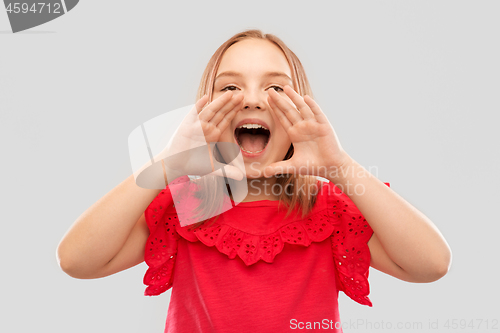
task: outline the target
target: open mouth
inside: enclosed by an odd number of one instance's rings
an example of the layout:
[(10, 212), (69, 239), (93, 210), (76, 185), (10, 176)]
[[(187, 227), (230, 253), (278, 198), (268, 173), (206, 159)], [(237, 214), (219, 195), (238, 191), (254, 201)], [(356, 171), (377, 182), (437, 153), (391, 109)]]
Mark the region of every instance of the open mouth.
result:
[(270, 131), (265, 127), (259, 124), (251, 123), (246, 123), (236, 128), (234, 135), (237, 142), (241, 149), (245, 152), (251, 154), (256, 154), (262, 152), (268, 144), (270, 137)]

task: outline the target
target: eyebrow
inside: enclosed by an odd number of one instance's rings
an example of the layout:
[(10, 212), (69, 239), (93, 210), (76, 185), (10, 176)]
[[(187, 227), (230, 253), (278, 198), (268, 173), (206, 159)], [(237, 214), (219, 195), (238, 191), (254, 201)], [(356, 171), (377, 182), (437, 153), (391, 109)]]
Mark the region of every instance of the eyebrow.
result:
[[(293, 83), (292, 79), (286, 74), (282, 72), (272, 71), (271, 72), (267, 72), (262, 76), (269, 77), (282, 77), (288, 80), (292, 83)], [(219, 74), (215, 79), (216, 82), (218, 78), (224, 77), (241, 77), (242, 75), (241, 73), (233, 71), (227, 71)]]

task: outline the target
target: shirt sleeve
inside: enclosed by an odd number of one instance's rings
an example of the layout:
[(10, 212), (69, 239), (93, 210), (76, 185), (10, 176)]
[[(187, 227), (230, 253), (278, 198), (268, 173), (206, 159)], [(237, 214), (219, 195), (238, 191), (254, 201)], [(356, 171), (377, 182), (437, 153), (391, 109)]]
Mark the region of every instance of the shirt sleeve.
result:
[[(371, 307), (372, 303), (368, 296), (370, 291), (370, 288), (368, 280), (370, 263), (370, 252), (367, 244), (373, 233), (369, 223), (349, 197), (333, 184), (329, 183), (327, 187), (328, 192), (328, 214), (330, 219), (334, 222), (335, 228), (331, 236), (332, 249), (333, 257), (336, 269), (336, 277), (337, 289), (344, 292), (350, 298), (363, 305), (367, 305)], [(383, 184), (390, 186), (389, 182)]]
[(183, 186), (187, 176), (176, 179), (157, 195), (144, 212), (147, 225), (149, 229), (150, 233), (146, 242), (144, 258), (148, 268), (143, 278), (143, 282), (147, 287), (144, 293), (145, 296), (152, 296), (159, 295), (172, 287), (173, 281), (173, 273), (177, 252), (177, 247), (179, 236), (176, 231), (177, 217), (174, 207), (171, 193), (172, 187)]

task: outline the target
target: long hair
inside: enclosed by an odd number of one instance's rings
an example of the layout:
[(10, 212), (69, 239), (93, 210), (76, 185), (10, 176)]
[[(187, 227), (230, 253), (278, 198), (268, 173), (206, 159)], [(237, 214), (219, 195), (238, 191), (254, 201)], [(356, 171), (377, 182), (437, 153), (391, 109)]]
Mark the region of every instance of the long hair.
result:
[[(305, 71), (298, 57), (286, 46), (284, 42), (274, 35), (270, 34), (263, 34), (261, 30), (251, 29), (236, 34), (230, 38), (219, 47), (212, 56), (203, 73), (197, 94), (197, 101), (206, 94), (212, 102), (215, 77), (222, 58), (227, 49), (234, 44), (245, 39), (251, 38), (269, 41), (278, 46), (284, 54), (291, 69), (292, 79), (295, 91), (302, 96), (306, 95), (313, 96)], [(313, 176), (284, 174), (276, 176), (276, 183), (280, 185), (282, 190), (279, 196), (279, 205), (283, 204), (287, 210), (286, 216), (288, 216), (296, 209), (297, 214), (300, 210), (302, 218), (310, 212), (314, 205), (318, 191), (317, 184), (317, 178)], [(215, 179), (216, 176), (209, 175), (193, 180), (200, 188), (199, 193), (205, 193), (205, 195), (199, 195), (200, 203), (197, 217), (204, 216), (208, 219), (193, 224), (192, 228), (201, 227), (211, 216), (218, 215), (217, 213), (222, 207), (224, 195), (231, 192), (226, 184)], [(293, 156), (294, 148), (292, 143), (283, 160), (288, 160)], [(234, 180), (228, 178), (229, 184)], [(220, 154), (217, 158), (221, 160)], [(217, 219), (216, 217), (211, 224)]]

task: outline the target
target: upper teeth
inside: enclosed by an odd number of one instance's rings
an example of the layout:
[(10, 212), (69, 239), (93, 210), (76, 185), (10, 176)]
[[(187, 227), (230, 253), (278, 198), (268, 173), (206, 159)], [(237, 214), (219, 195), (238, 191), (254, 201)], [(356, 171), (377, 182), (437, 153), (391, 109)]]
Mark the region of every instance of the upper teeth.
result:
[(259, 124), (252, 124), (248, 123), (250, 124), (244, 124), (238, 127), (238, 128), (242, 128), (253, 129), (262, 128), (268, 130), (267, 128)]

